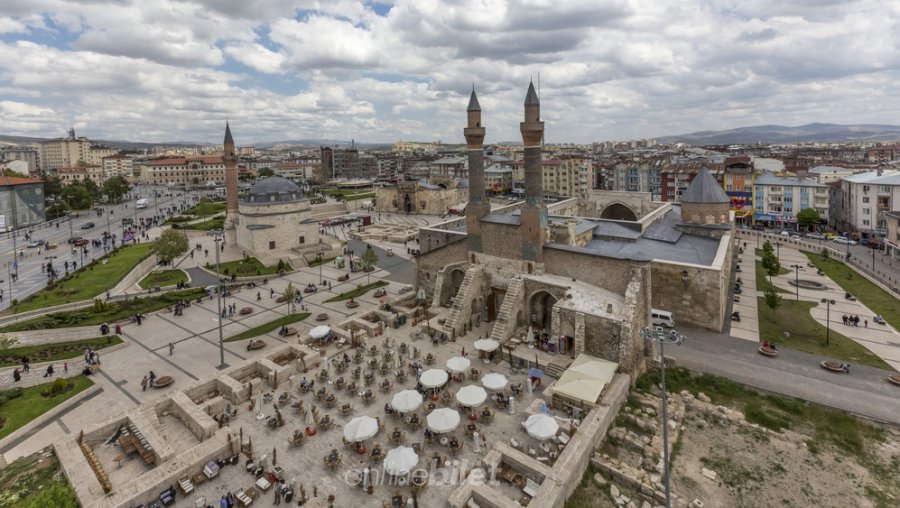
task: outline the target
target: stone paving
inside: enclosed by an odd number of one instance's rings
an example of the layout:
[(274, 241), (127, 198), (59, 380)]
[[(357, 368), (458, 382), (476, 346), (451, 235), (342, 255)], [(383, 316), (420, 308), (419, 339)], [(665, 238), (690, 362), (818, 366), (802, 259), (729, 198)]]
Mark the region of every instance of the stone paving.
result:
[(759, 342), (758, 305), (757, 297), (761, 295), (756, 287), (756, 257), (751, 246), (745, 247), (744, 254), (739, 254), (739, 262), (741, 269), (736, 278), (740, 278), (742, 283), (741, 287), (742, 291), (741, 295), (736, 295), (738, 299), (733, 304), (732, 312), (739, 312), (741, 321), (731, 321), (730, 335), (755, 342)]

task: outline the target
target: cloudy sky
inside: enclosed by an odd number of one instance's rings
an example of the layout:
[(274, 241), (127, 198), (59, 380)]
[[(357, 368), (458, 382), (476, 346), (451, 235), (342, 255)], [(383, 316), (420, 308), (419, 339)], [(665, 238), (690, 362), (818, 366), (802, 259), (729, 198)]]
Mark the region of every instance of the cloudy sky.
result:
[(88, 137), (145, 141), (182, 140), (220, 142), (225, 119), (230, 117), (237, 144), (304, 138), (354, 139), (365, 142), (413, 140), (461, 143), (468, 94), (475, 83), (490, 141), (520, 140), (518, 129), (528, 80), (540, 74), (542, 110), (547, 142), (581, 142), (637, 138), (758, 124), (847, 123), (900, 123), (900, 0), (381, 0), (377, 2), (338, 0), (3, 0), (0, 18), (0, 134), (63, 136), (70, 125)]

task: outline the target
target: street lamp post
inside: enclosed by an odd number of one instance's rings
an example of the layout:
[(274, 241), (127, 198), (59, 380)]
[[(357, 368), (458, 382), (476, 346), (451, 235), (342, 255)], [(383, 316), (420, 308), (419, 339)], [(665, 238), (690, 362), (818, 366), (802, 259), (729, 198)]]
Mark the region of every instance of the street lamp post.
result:
[(323, 281), (322, 278), (322, 254), (323, 253), (320, 252), (316, 253), (316, 260), (319, 267), (319, 279), (321, 285)]
[(224, 346), (223, 329), (222, 306), (222, 298), (224, 289), (223, 280), (220, 271), (220, 253), (219, 242), (223, 240), (224, 230), (211, 230), (209, 234), (214, 237), (216, 257), (216, 273), (218, 280), (217, 292), (218, 320), (219, 345), (220, 353), (220, 361), (219, 370), (223, 369), (227, 366), (224, 359)]
[(830, 345), (830, 305), (835, 304), (835, 300), (831, 299), (823, 298), (822, 297), (821, 302), (826, 304), (826, 346)]
[(796, 296), (796, 300), (799, 301), (799, 272), (800, 266), (799, 264), (795, 264), (790, 266), (795, 269), (795, 280)]
[(667, 332), (661, 327), (658, 327), (654, 330), (648, 327), (641, 328), (641, 334), (644, 339), (659, 345), (660, 356), (659, 360), (660, 364), (661, 382), (661, 407), (663, 435), (663, 458), (665, 489), (666, 507), (671, 508), (670, 497), (670, 476), (669, 463), (668, 440), (667, 397), (665, 379), (665, 367), (664, 344), (670, 344), (679, 345), (687, 339), (685, 335), (673, 329)]
[(777, 241), (776, 244), (776, 256), (779, 260), (780, 262), (780, 248), (782, 245), (780, 241)]

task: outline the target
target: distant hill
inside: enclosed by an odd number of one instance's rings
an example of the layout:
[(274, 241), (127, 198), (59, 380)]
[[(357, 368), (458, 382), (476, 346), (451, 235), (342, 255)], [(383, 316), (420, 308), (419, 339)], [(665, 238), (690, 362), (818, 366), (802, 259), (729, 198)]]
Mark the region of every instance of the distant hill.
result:
[[(123, 150), (137, 150), (148, 149), (159, 146), (213, 146), (213, 143), (189, 142), (182, 141), (160, 142), (139, 142), (120, 140), (113, 140), (91, 139), (92, 142), (96, 144)], [(0, 135), (0, 143), (25, 144), (34, 144), (51, 139), (59, 139), (57, 138), (43, 138), (7, 135)]]
[(656, 140), (662, 143), (676, 143), (680, 142), (695, 145), (726, 144), (749, 144), (762, 143), (781, 144), (801, 142), (840, 142), (891, 141), (900, 140), (900, 126), (891, 125), (869, 124), (842, 125), (837, 124), (813, 123), (799, 126), (764, 125), (714, 131), (702, 131), (686, 134), (660, 137)]

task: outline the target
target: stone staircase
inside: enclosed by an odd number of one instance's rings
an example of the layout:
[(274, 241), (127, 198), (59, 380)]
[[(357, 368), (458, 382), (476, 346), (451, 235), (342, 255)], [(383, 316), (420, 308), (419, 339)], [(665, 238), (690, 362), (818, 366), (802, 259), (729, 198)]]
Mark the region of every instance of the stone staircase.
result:
[(560, 378), (567, 367), (559, 364), (555, 362), (551, 362), (547, 365), (543, 366), (542, 370), (543, 370), (546, 375), (552, 377), (556, 379)]
[(524, 279), (520, 276), (516, 276), (510, 280), (506, 294), (498, 312), (496, 320), (489, 337), (502, 343), (510, 337), (515, 331), (516, 324), (511, 322), (514, 318), (515, 309), (521, 302), (524, 289)]
[(478, 294), (481, 287), (481, 280), (483, 277), (483, 268), (479, 266), (473, 266), (468, 269), (457, 294), (454, 298), (450, 313), (444, 326), (449, 330), (455, 330), (457, 335), (462, 335), (471, 315), (471, 303)]

